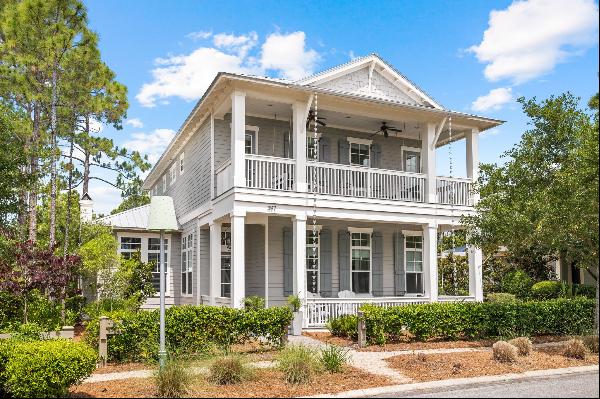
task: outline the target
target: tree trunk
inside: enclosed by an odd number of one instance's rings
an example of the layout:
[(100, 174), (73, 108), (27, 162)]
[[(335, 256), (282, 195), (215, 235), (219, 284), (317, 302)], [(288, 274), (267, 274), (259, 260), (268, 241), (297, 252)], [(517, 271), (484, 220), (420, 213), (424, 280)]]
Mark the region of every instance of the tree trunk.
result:
[(596, 305), (594, 319), (594, 327), (595, 335), (598, 336), (599, 334), (599, 298), (600, 288), (599, 281), (600, 283), (600, 278), (596, 278)]
[(63, 257), (66, 259), (68, 253), (69, 241), (69, 237), (71, 218), (71, 199), (72, 189), (73, 167), (73, 163), (74, 139), (72, 135), (71, 137), (69, 156), (68, 184), (66, 214), (66, 220), (64, 240)]
[[(82, 189), (82, 194), (85, 194), (89, 192), (90, 168), (90, 153), (88, 149), (85, 149), (84, 160), (83, 182)], [(86, 137), (89, 136), (90, 128), (90, 120), (89, 115), (86, 115), (85, 124), (85, 129)], [(79, 225), (78, 242), (80, 246), (82, 239), (82, 222), (80, 217)]]
[(40, 111), (38, 103), (34, 103), (33, 108), (33, 127), (30, 142), (30, 149), (31, 153), (30, 158), (29, 172), (34, 180), (28, 194), (28, 211), (29, 215), (28, 238), (31, 242), (36, 242), (37, 236), (37, 188), (38, 180), (37, 176), (38, 170), (38, 157), (37, 153), (39, 136), (40, 136)]
[(56, 114), (57, 102), (57, 65), (55, 64), (52, 73), (52, 82), (51, 117), (51, 171), (50, 182), (51, 186), (50, 201), (49, 240), (49, 246), (52, 250), (56, 243), (56, 213), (57, 191), (57, 161), (55, 152), (57, 151), (57, 118)]

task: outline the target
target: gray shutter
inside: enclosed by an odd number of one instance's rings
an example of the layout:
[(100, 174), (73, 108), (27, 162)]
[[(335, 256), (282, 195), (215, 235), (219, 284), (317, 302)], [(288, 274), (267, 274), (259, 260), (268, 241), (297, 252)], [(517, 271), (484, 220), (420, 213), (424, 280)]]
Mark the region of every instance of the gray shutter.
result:
[(324, 297), (331, 297), (333, 293), (332, 290), (332, 232), (328, 229), (323, 229), (320, 233), (320, 280), (320, 294)]
[(328, 137), (324, 137), (322, 136), (319, 140), (318, 144), (319, 146), (319, 151), (318, 153), (319, 157), (319, 161), (324, 162), (330, 162), (330, 156), (329, 139)]
[(338, 233), (338, 251), (339, 273), (339, 279), (340, 291), (350, 290), (350, 238), (348, 232), (341, 229)]
[(372, 263), (371, 267), (372, 273), (372, 294), (375, 296), (383, 296), (383, 236), (381, 232), (373, 232), (372, 237)]
[(370, 156), (371, 156), (370, 166), (374, 168), (381, 168), (381, 148), (380, 144), (373, 144), (371, 147), (371, 152)]
[(283, 293), (285, 297), (293, 295), (293, 234), (292, 229), (288, 227), (284, 227), (283, 232)]
[(404, 262), (404, 254), (405, 238), (403, 234), (399, 232), (395, 232), (393, 237), (394, 257), (394, 291), (395, 295), (402, 296), (406, 295), (406, 284)]
[(293, 135), (292, 137), (291, 131), (285, 131), (283, 132), (284, 146), (284, 157), (287, 158), (293, 158)]
[(344, 139), (340, 139), (339, 141), (338, 139), (338, 149), (339, 163), (348, 165), (350, 162), (349, 149), (349, 145), (348, 141)]

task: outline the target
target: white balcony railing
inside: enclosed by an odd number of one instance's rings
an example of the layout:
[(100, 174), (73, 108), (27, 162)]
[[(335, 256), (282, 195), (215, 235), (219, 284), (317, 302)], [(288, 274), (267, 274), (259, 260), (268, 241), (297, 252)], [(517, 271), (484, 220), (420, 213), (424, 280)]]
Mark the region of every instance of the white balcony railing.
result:
[(425, 185), (425, 175), (398, 171), (378, 169), (318, 162), (312, 162), (307, 165), (307, 178), (310, 193), (315, 191), (319, 194), (336, 195), (368, 198), (423, 202)]
[(225, 162), (215, 170), (215, 187), (216, 185), (215, 195), (217, 197), (225, 192), (230, 189), (233, 185), (233, 178), (231, 160)]
[(294, 189), (295, 171), (295, 160), (291, 159), (247, 154), (245, 162), (246, 186), (250, 188), (290, 191)]
[(473, 205), (472, 186), (472, 182), (470, 179), (466, 179), (443, 177), (438, 177), (436, 183), (437, 203), (444, 204), (469, 206)]
[(388, 307), (405, 306), (415, 304), (428, 303), (430, 299), (422, 297), (371, 297), (367, 298), (306, 298), (307, 328), (321, 328), (325, 326), (329, 320), (344, 315), (356, 315), (361, 306), (365, 304), (372, 304), (388, 308)]

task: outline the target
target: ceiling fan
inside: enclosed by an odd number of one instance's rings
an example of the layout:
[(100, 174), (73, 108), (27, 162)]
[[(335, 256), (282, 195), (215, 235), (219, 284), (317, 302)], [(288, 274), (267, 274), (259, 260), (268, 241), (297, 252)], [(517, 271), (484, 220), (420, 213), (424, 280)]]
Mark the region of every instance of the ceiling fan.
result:
[[(310, 124), (315, 121), (315, 115), (313, 110), (311, 109), (310, 108), (308, 115), (306, 123), (306, 128), (308, 129)], [(317, 117), (317, 118), (316, 122), (320, 125), (322, 126), (326, 126), (326, 122), (322, 122), (328, 118), (321, 117)]]
[(371, 137), (381, 132), (382, 132), (384, 137), (386, 138), (389, 136), (389, 132), (401, 132), (404, 130), (396, 128), (392, 126), (387, 125), (387, 122), (383, 121), (382, 120), (382, 124), (378, 131), (377, 131), (370, 136)]

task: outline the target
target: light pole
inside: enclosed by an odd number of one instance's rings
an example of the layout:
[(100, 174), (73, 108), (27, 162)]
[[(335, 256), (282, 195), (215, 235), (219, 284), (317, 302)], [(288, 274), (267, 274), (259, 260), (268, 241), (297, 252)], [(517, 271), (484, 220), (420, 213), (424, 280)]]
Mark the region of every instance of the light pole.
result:
[(165, 267), (166, 259), (164, 240), (164, 235), (165, 231), (177, 231), (178, 227), (172, 198), (168, 196), (154, 196), (151, 198), (150, 211), (148, 225), (148, 229), (152, 231), (160, 231), (160, 256), (159, 260), (160, 282), (160, 306), (159, 361), (159, 366), (162, 370), (166, 362), (167, 356), (165, 341), (165, 289), (166, 285), (165, 276)]

